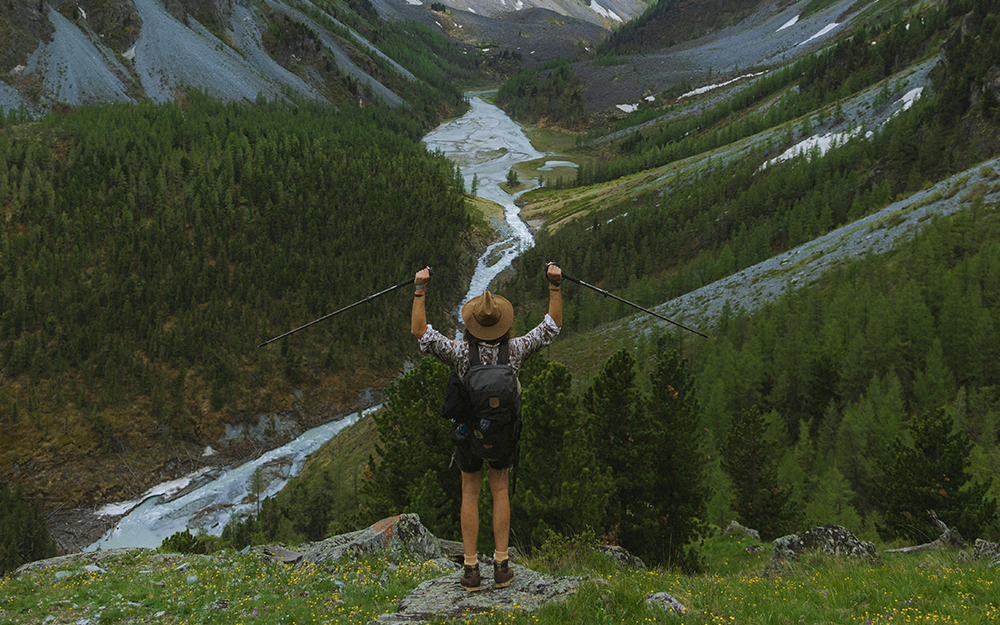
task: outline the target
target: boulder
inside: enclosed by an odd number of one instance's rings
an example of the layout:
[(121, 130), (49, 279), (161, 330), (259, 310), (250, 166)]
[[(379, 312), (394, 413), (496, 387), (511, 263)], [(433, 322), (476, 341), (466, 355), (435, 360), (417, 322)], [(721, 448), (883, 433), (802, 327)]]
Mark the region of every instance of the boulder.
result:
[(782, 563), (788, 560), (798, 560), (801, 554), (811, 551), (819, 551), (837, 557), (845, 557), (862, 558), (873, 564), (881, 565), (884, 561), (872, 542), (859, 540), (853, 533), (843, 527), (835, 525), (828, 525), (811, 529), (801, 533), (784, 536), (773, 541), (771, 559), (765, 572), (772, 572), (780, 569)]
[(724, 536), (736, 533), (742, 533), (758, 541), (761, 539), (758, 531), (753, 529), (748, 528), (740, 524), (736, 520), (731, 520), (730, 524), (726, 528), (723, 533)]
[(983, 559), (987, 559), (991, 560), (989, 566), (994, 567), (1000, 566), (1000, 543), (989, 542), (981, 539), (977, 539), (974, 545), (973, 556), (975, 560)]
[(580, 585), (588, 577), (550, 577), (515, 564), (510, 564), (515, 576), (510, 586), (500, 589), (494, 588), (492, 566), (481, 566), (482, 590), (478, 592), (467, 592), (460, 586), (461, 570), (446, 576), (424, 582), (399, 602), (399, 612), (381, 615), (373, 624), (401, 624), (445, 620), (467, 617), (499, 611), (523, 611), (531, 613), (538, 610), (542, 605), (574, 594)]
[(426, 561), (442, 558), (442, 552), (438, 540), (420, 522), (417, 514), (403, 514), (382, 520), (365, 529), (329, 538), (319, 542), (303, 545), (298, 551), (303, 555), (297, 562), (316, 564), (349, 556), (355, 557), (367, 554), (387, 551)]
[(659, 607), (665, 611), (674, 613), (677, 615), (683, 615), (687, 613), (687, 608), (668, 593), (664, 592), (647, 594), (646, 601), (648, 605)]
[(644, 570), (647, 568), (644, 562), (638, 557), (632, 554), (620, 546), (610, 545), (599, 545), (593, 548), (599, 552), (610, 556), (614, 559), (620, 568), (635, 570)]

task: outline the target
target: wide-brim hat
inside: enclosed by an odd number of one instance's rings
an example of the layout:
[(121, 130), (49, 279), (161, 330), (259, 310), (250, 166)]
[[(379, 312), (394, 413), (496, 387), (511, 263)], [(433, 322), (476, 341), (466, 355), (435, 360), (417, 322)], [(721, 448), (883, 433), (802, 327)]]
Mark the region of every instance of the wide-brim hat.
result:
[(507, 333), (513, 323), (513, 308), (509, 301), (503, 297), (486, 291), (481, 295), (473, 298), (462, 306), (462, 316), (468, 331), (475, 337), (481, 340), (488, 341), (499, 339)]

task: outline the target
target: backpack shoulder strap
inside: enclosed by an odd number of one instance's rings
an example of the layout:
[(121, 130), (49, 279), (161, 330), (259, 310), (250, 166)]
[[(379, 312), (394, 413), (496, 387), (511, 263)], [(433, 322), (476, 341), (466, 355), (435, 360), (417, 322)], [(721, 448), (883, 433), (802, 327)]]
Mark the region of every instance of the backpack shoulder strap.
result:
[(472, 341), (469, 346), (469, 357), (470, 361), (469, 364), (470, 368), (478, 366), (482, 363), (481, 362), (478, 342)]
[(500, 343), (497, 364), (505, 365), (509, 364), (509, 342), (505, 340)]

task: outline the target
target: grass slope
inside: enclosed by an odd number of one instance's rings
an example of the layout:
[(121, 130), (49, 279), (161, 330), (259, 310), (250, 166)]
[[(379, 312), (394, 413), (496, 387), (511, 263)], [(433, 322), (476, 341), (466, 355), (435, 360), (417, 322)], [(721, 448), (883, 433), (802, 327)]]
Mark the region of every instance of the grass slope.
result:
[[(593, 553), (586, 542), (555, 540), (522, 565), (549, 574), (590, 576), (578, 593), (559, 603), (549, 604), (535, 614), (497, 610), (461, 622), (481, 624), (544, 623), (553, 625), (587, 623), (697, 623), (759, 625), (779, 623), (843, 624), (928, 623), (990, 624), (1000, 617), (995, 571), (982, 562), (962, 562), (954, 551), (888, 556), (883, 567), (811, 554), (792, 564), (779, 576), (760, 576), (769, 558), (768, 547), (746, 537), (718, 536), (705, 541), (706, 570), (700, 575), (683, 575), (667, 570), (630, 571), (619, 569), (609, 557)], [(219, 553), (211, 557), (137, 551), (88, 555), (55, 562), (0, 580), (0, 624), (82, 623), (249, 623), (260, 622), (365, 624), (385, 613), (395, 612), (396, 601), (423, 581), (444, 575), (434, 564), (415, 561), (399, 555), (294, 568), (268, 559), (255, 550), (247, 554)], [(666, 592), (687, 609), (681, 615), (647, 603), (649, 595)]]

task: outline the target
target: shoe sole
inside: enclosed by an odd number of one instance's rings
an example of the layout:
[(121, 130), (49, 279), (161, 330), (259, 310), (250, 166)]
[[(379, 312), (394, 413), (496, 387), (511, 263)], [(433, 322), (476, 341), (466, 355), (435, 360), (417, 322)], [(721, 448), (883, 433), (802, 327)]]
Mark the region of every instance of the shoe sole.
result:
[(505, 588), (510, 586), (513, 580), (509, 580), (509, 581), (501, 583), (497, 583), (493, 586), (496, 588)]
[(462, 588), (468, 592), (477, 592), (481, 591), (481, 586), (476, 587), (472, 588), (471, 587), (461, 586)]

